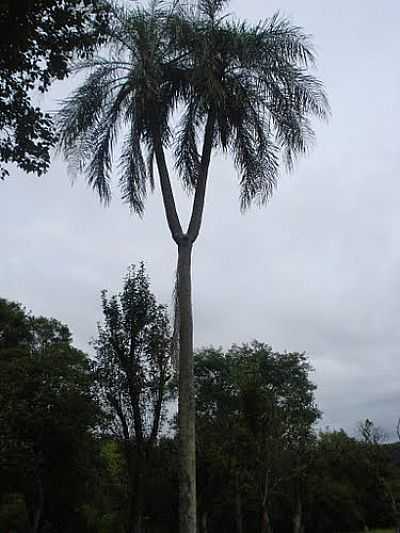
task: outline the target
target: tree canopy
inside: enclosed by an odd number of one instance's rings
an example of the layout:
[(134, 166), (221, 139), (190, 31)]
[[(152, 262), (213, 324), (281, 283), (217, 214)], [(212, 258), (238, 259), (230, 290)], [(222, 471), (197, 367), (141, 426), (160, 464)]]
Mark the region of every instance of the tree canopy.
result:
[(86, 355), (72, 346), (69, 328), (56, 320), (30, 316), (17, 304), (0, 299), (0, 488), (2, 494), (22, 494), (26, 512), (26, 529), (34, 532), (43, 531), (46, 522), (64, 532), (73, 524), (76, 507), (84, 489), (85, 471), (81, 466), (87, 462), (86, 454), (90, 441), (90, 431), (94, 430), (100, 419), (100, 411), (94, 398), (89, 362)]
[[(272, 531), (272, 520), (277, 521), (277, 504), (286, 506), (287, 513), (295, 515), (296, 487), (304, 484), (304, 472), (308, 469), (309, 449), (316, 437), (314, 425), (320, 414), (314, 399), (315, 387), (309, 377), (311, 368), (304, 354), (296, 353), (276, 353), (265, 343), (255, 342), (233, 347), (225, 353), (220, 350), (208, 349), (198, 352), (195, 357), (195, 380), (197, 407), (198, 446), (200, 458), (201, 502), (204, 523), (208, 521), (211, 529), (244, 531), (246, 527), (266, 532)], [(230, 509), (230, 522), (220, 519)], [(281, 498), (282, 491), (286, 493), (286, 498)]]
[(73, 56), (87, 57), (101, 38), (108, 18), (106, 3), (101, 0), (22, 0), (1, 0), (0, 5), (0, 127), (1, 134), (0, 147), (0, 179), (8, 175), (7, 163), (14, 163), (27, 172), (32, 172), (39, 175), (47, 170), (50, 158), (49, 150), (55, 143), (57, 137), (50, 114), (42, 111), (34, 102), (33, 91), (46, 92), (54, 79), (63, 79), (69, 73)]

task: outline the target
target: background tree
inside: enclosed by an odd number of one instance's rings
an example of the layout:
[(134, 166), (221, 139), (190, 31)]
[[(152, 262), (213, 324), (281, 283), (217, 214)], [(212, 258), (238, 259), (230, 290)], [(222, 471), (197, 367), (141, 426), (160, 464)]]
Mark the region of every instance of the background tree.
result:
[[(210, 349), (197, 353), (195, 359), (195, 376), (200, 467), (207, 472), (199, 477), (200, 485), (204, 477), (210, 483), (200, 487), (206, 490), (205, 509), (211, 516), (219, 513), (212, 492), (215, 488), (212, 480), (223, 478), (223, 497), (231, 494), (230, 513), (235, 522), (224, 521), (221, 530), (242, 532), (246, 526), (251, 530), (271, 531), (273, 521), (278, 522), (277, 501), (282, 491), (287, 494), (295, 492), (299, 496), (298, 489), (308, 465), (304, 451), (314, 434), (313, 426), (319, 416), (313, 394), (315, 387), (309, 379), (310, 367), (304, 355), (297, 353), (274, 353), (270, 347), (262, 343), (255, 342), (232, 347), (225, 355), (222, 351)], [(298, 513), (296, 501), (284, 501), (286, 515)], [(202, 530), (206, 531), (204, 519)]]
[(194, 378), (196, 396), (197, 464), (200, 528), (201, 533), (214, 530), (242, 532), (243, 527), (242, 498), (245, 490), (240, 458), (243, 439), (241, 427), (238, 423), (239, 403), (229, 362), (222, 350), (210, 347), (196, 352), (194, 360)]
[[(390, 448), (383, 445), (386, 439), (383, 431), (370, 420), (368, 419), (359, 424), (358, 432), (363, 448), (362, 456), (365, 467), (368, 472), (369, 483), (368, 496), (369, 502), (367, 507), (368, 509), (367, 520), (368, 524), (373, 523), (383, 519), (383, 526), (387, 520), (387, 516), (396, 525), (396, 529), (400, 529), (400, 489), (397, 469), (390, 459)], [(376, 492), (376, 498), (372, 497)]]
[(168, 384), (172, 377), (171, 356), (171, 343), (168, 318), (165, 306), (157, 304), (150, 288), (143, 264), (139, 268), (131, 267), (125, 279), (122, 293), (108, 298), (106, 292), (102, 292), (102, 302), (104, 322), (99, 328), (98, 338), (94, 344), (97, 356), (94, 367), (99, 396), (108, 417), (111, 434), (121, 439), (127, 468), (129, 504), (127, 532), (142, 533), (143, 521), (145, 479), (149, 474), (147, 468), (150, 464), (150, 456), (158, 438), (165, 411), (165, 404), (168, 393)]
[[(47, 170), (50, 158), (49, 150), (56, 140), (56, 133), (49, 113), (45, 113), (32, 102), (32, 91), (36, 89), (43, 93), (47, 91), (53, 79), (64, 79), (69, 73), (72, 55), (87, 56), (101, 37), (108, 17), (108, 9), (104, 1), (98, 0), (19, 0), (1, 0), (0, 9), (0, 163), (15, 163), (26, 172), (33, 172), (39, 175)], [(4, 178), (9, 172), (5, 165), (0, 165), (0, 178)]]
[[(1, 496), (9, 498), (14, 494), (25, 512), (20, 513), (20, 518), (29, 522), (29, 530), (35, 533), (41, 531), (45, 524), (61, 532), (67, 532), (79, 523), (78, 508), (85, 487), (87, 456), (92, 444), (91, 431), (99, 421), (99, 411), (93, 397), (89, 363), (86, 355), (71, 345), (71, 336), (67, 327), (54, 319), (36, 318), (29, 315), (17, 304), (0, 299), (0, 480)], [(27, 530), (27, 524), (20, 523), (23, 532)]]
[[(339, 530), (345, 532), (392, 528), (396, 523), (396, 511), (385, 487), (390, 488), (395, 499), (399, 497), (399, 469), (390, 454), (394, 448), (385, 445), (359, 440), (346, 434), (344, 430), (338, 431), (325, 431), (320, 434), (314, 450), (314, 457), (307, 482), (306, 520), (305, 529), (317, 532), (334, 532)], [(398, 442), (394, 449), (398, 449)], [(381, 478), (379, 472), (383, 473)]]
[[(231, 152), (240, 174), (241, 205), (244, 210), (254, 201), (262, 205), (270, 196), (276, 183), (281, 152), (289, 168), (297, 154), (305, 152), (312, 137), (311, 116), (326, 117), (327, 101), (321, 85), (307, 69), (315, 63), (310, 40), (301, 30), (277, 15), (255, 26), (223, 16), (224, 0), (199, 0), (196, 4), (176, 2), (152, 2), (149, 9), (139, 7), (130, 11), (120, 11), (111, 30), (111, 55), (81, 64), (82, 69), (93, 69), (86, 80), (65, 104), (60, 115), (61, 143), (66, 157), (86, 173), (89, 182), (104, 201), (109, 201), (113, 150), (119, 129), (125, 125), (126, 137), (121, 153), (120, 182), (123, 198), (135, 212), (142, 214), (148, 186), (153, 187), (153, 159), (157, 165), (166, 216), (171, 234), (178, 248), (177, 293), (179, 325), (179, 408), (181, 533), (194, 533), (196, 529), (195, 444), (193, 380), (193, 330), (191, 292), (191, 265), (192, 249), (200, 231), (212, 151), (217, 148)], [(187, 230), (183, 229), (177, 212), (165, 152), (171, 147), (175, 165), (183, 184), (194, 196), (192, 212)], [(150, 165), (147, 169), (143, 151), (147, 152)]]

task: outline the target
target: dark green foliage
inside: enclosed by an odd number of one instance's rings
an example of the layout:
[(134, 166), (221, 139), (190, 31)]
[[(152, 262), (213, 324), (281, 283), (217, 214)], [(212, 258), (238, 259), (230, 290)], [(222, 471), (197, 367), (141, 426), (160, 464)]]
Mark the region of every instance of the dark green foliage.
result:
[(148, 186), (152, 187), (154, 144), (160, 140), (165, 147), (174, 147), (176, 166), (185, 187), (194, 191), (199, 174), (201, 157), (198, 142), (208, 122), (213, 128), (212, 145), (232, 153), (240, 173), (241, 203), (244, 209), (254, 200), (262, 204), (271, 194), (277, 178), (280, 152), (290, 168), (297, 153), (305, 153), (313, 135), (310, 120), (313, 116), (326, 117), (328, 105), (321, 83), (308, 71), (315, 61), (309, 38), (300, 29), (277, 15), (255, 26), (223, 15), (222, 9), (227, 2), (212, 0), (198, 3), (198, 8), (190, 8), (190, 3), (154, 1), (146, 8), (140, 6), (130, 10), (115, 9), (110, 36), (110, 54), (76, 65), (79, 70), (93, 69), (86, 80), (64, 105), (60, 114), (61, 144), (67, 159), (80, 170), (84, 170), (90, 183), (104, 201), (109, 201), (113, 151), (118, 133), (125, 126), (125, 144), (120, 156), (120, 184), (123, 198), (137, 213), (142, 214)]
[(70, 531), (78, 517), (75, 513), (84, 489), (85, 469), (91, 444), (90, 430), (99, 422), (99, 411), (93, 398), (91, 377), (87, 356), (71, 346), (71, 336), (68, 328), (54, 319), (36, 318), (26, 314), (22, 308), (16, 304), (0, 300), (0, 487), (0, 493), (4, 501), (10, 501), (14, 493), (20, 505), (25, 506), (32, 531), (38, 531), (45, 523), (61, 532)]
[(321, 433), (315, 450), (310, 479), (310, 495), (308, 517), (308, 527), (317, 533), (342, 531), (349, 532), (371, 528), (391, 528), (396, 522), (396, 514), (392, 502), (400, 497), (398, 484), (400, 472), (391, 461), (385, 447), (378, 443), (356, 440), (342, 431), (337, 431)]
[[(118, 439), (104, 438), (99, 441), (95, 464), (91, 471), (90, 489), (81, 505), (81, 511), (84, 518), (85, 527), (81, 530), (88, 533), (126, 533), (129, 514), (129, 506), (127, 500), (126, 462), (123, 442)], [(160, 438), (154, 446), (147, 463), (143, 489), (144, 495), (144, 501), (143, 520), (145, 533), (176, 533), (177, 527), (177, 454), (175, 441), (171, 438)]]
[[(315, 439), (313, 425), (320, 415), (313, 398), (314, 385), (309, 380), (310, 367), (304, 355), (297, 353), (274, 353), (270, 347), (261, 343), (255, 342), (249, 345), (234, 346), (226, 353), (212, 349), (199, 352), (195, 359), (195, 379), (197, 395), (197, 415), (200, 491), (203, 513), (207, 514), (211, 530), (231, 531), (238, 521), (256, 529), (263, 527), (262, 522), (268, 514), (268, 520), (278, 519), (274, 514), (278, 505), (284, 504), (288, 512), (294, 514), (292, 488), (303, 482), (308, 464), (307, 450)], [(281, 497), (282, 490), (286, 495), (286, 499)], [(230, 514), (230, 520), (226, 520), (226, 513)]]
[[(71, 336), (67, 327), (53, 319), (31, 317), (20, 305), (0, 299), (0, 531), (54, 533), (126, 533), (137, 514), (138, 488), (141, 496), (141, 529), (147, 533), (176, 533), (178, 526), (177, 443), (172, 433), (152, 439), (157, 386), (164, 384), (164, 402), (171, 375), (168, 324), (164, 308), (158, 305), (151, 293), (144, 267), (129, 271), (121, 295), (109, 298), (103, 294), (104, 324), (100, 327), (97, 347), (99, 358), (91, 370), (86, 356), (71, 346)], [(201, 350), (195, 357), (195, 380), (197, 404), (197, 457), (200, 533), (294, 532), (293, 519), (300, 504), (301, 524), (305, 533), (333, 533), (392, 527), (399, 521), (400, 473), (397, 458), (398, 444), (383, 445), (381, 434), (368, 419), (361, 425), (359, 438), (350, 437), (342, 430), (315, 434), (314, 423), (318, 418), (308, 360), (302, 353), (274, 353), (269, 346), (257, 342), (233, 347), (226, 352), (212, 348)], [(128, 376), (140, 399), (141, 433), (136, 428)], [(94, 398), (95, 389), (107, 415), (104, 425)], [(157, 360), (166, 371), (162, 380)], [(129, 438), (124, 433), (124, 425), (128, 426)]]
[[(88, 56), (98, 42), (106, 24), (108, 10), (102, 0), (69, 0), (65, 2), (61, 0), (0, 0), (0, 129), (1, 133), (0, 150), (0, 162), (5, 163), (15, 163), (26, 172), (33, 172), (39, 175), (47, 170), (49, 163), (49, 150), (56, 140), (56, 135), (50, 115), (41, 111), (32, 101), (32, 90), (37, 89), (41, 92), (47, 91), (53, 79), (63, 79), (69, 72), (71, 59), (75, 53), (82, 57)], [(8, 173), (6, 166), (0, 165), (0, 178), (4, 178)]]

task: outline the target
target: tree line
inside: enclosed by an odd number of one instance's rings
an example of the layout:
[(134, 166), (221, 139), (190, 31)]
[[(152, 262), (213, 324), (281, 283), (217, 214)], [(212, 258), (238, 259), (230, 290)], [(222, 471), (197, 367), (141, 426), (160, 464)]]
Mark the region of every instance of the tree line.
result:
[[(166, 307), (156, 301), (143, 265), (129, 268), (120, 293), (111, 296), (104, 290), (101, 297), (103, 320), (92, 343), (94, 353), (90, 356), (75, 348), (68, 327), (53, 319), (33, 316), (20, 305), (0, 298), (0, 530), (9, 533), (81, 533), (171, 533), (178, 530), (178, 450), (176, 432), (177, 375), (173, 337)], [(199, 533), (347, 532), (398, 525), (400, 488), (399, 451), (398, 445), (383, 445), (378, 429), (368, 419), (362, 424), (357, 438), (340, 431), (317, 431), (321, 413), (316, 402), (311, 364), (304, 353), (291, 352), (277, 353), (266, 343), (254, 341), (224, 349), (209, 347), (196, 351), (194, 359), (194, 387), (196, 400), (197, 452), (197, 510)]]

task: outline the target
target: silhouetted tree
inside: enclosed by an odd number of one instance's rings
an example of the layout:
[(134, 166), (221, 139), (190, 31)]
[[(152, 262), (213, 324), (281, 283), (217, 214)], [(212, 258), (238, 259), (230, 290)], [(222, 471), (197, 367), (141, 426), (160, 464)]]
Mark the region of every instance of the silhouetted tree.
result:
[(165, 403), (168, 392), (168, 384), (172, 377), (171, 354), (171, 343), (168, 318), (165, 306), (158, 305), (150, 289), (149, 283), (143, 264), (137, 269), (132, 266), (125, 279), (121, 294), (108, 298), (106, 292), (102, 292), (102, 304), (105, 323), (99, 326), (99, 335), (94, 344), (97, 355), (94, 368), (99, 395), (103, 406), (109, 416), (109, 430), (122, 441), (128, 476), (129, 500), (128, 532), (141, 533), (143, 527), (144, 483), (152, 449), (156, 443), (165, 411)]

